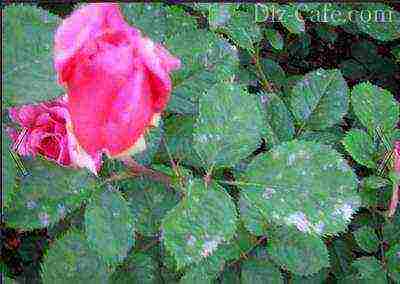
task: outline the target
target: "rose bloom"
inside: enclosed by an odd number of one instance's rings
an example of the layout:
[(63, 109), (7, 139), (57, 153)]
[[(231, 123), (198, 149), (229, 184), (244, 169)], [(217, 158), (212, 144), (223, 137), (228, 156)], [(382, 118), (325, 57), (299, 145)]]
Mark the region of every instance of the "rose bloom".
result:
[[(64, 96), (51, 101), (17, 107), (13, 107), (9, 109), (9, 115), (12, 121), (16, 123), (23, 129), (19, 132), (12, 128), (7, 128), (8, 134), (14, 143), (14, 150), (19, 154), (25, 156), (36, 156), (38, 153), (62, 166), (77, 167), (76, 158), (80, 159), (79, 154), (76, 150), (78, 148), (74, 140), (70, 140), (67, 130), (67, 125), (70, 120), (69, 113), (67, 107), (67, 98)], [(101, 161), (97, 160), (93, 169), (94, 173), (99, 170)]]
[(64, 20), (57, 30), (55, 37), (54, 60), (59, 82), (66, 87), (68, 99), (67, 103), (72, 124), (67, 127), (71, 137), (76, 142), (80, 155), (87, 157), (80, 160), (80, 165), (93, 169), (95, 162), (100, 159), (102, 152), (113, 158), (120, 158), (145, 148), (144, 135), (150, 126), (156, 124), (169, 99), (172, 87), (170, 72), (180, 67), (180, 60), (174, 57), (161, 45), (153, 42), (134, 27), (130, 27), (124, 20), (117, 4), (109, 3), (93, 3), (84, 6), (76, 11), (69, 17)]

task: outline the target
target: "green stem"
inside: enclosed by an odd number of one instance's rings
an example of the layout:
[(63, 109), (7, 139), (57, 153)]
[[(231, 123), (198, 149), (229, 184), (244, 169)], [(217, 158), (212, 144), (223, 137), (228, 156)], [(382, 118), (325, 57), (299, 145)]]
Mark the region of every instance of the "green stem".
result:
[(255, 54), (254, 55), (255, 61), (255, 65), (258, 72), (261, 78), (261, 82), (264, 90), (265, 90), (270, 93), (274, 93), (274, 91), (269, 81), (268, 81), (261, 65), (260, 58), (260, 53), (259, 48), (256, 48)]

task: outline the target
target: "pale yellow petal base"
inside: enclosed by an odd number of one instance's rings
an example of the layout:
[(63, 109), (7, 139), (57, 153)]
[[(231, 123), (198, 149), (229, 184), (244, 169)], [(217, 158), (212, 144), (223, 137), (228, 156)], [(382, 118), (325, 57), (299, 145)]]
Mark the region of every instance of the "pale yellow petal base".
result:
[[(112, 158), (121, 158), (125, 156), (131, 156), (144, 151), (146, 150), (146, 142), (144, 136), (148, 133), (148, 129), (144, 134), (140, 136), (140, 137), (133, 146), (132, 146), (128, 149), (122, 152), (117, 155), (111, 156), (108, 157)], [(157, 113), (153, 115), (149, 128), (152, 127), (158, 127), (160, 122), (161, 117), (161, 113)]]

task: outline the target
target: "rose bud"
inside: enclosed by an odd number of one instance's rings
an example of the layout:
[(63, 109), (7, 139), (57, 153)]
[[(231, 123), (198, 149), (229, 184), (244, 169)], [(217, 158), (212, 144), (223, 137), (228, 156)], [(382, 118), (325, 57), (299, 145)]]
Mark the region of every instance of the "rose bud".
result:
[(67, 88), (68, 106), (71, 118), (71, 126), (70, 131), (72, 138), (91, 159), (96, 160), (104, 153), (113, 158), (126, 156), (144, 149), (144, 137), (150, 126), (154, 125), (165, 108), (170, 96), (172, 85), (170, 77), (170, 72), (180, 67), (180, 61), (169, 53), (162, 45), (154, 43), (135, 28), (130, 26), (125, 22), (117, 4), (109, 3), (94, 3), (83, 6), (63, 21), (57, 30), (55, 37), (54, 62), (59, 82)]

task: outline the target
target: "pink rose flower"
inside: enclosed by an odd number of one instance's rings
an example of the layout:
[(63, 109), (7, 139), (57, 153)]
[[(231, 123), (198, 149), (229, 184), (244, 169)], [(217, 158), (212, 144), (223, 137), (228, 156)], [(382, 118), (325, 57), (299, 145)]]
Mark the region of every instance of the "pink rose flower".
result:
[(143, 137), (147, 130), (157, 119), (165, 108), (168, 101), (172, 87), (170, 72), (180, 67), (180, 61), (169, 53), (162, 45), (154, 43), (148, 38), (144, 37), (139, 30), (130, 26), (125, 22), (117, 4), (109, 3), (93, 3), (76, 10), (73, 14), (62, 22), (55, 35), (55, 47), (54, 60), (59, 82), (67, 88), (68, 106), (71, 118), (71, 134), (83, 151), (93, 160), (97, 160), (102, 153), (106, 153), (110, 157), (122, 157), (138, 150), (144, 143)]
[[(14, 143), (13, 146), (15, 151), (19, 154), (25, 156), (35, 156), (39, 153), (46, 158), (63, 166), (74, 167), (81, 166), (81, 160), (86, 159), (81, 154), (74, 140), (71, 140), (67, 128), (70, 123), (70, 118), (67, 106), (67, 98), (64, 96), (52, 101), (44, 102), (38, 104), (26, 105), (18, 107), (13, 107), (9, 109), (9, 115), (12, 121), (18, 124), (23, 129), (19, 132), (12, 128), (7, 128), (8, 134)], [(101, 159), (92, 161), (93, 165), (91, 169), (95, 174), (100, 169)]]

